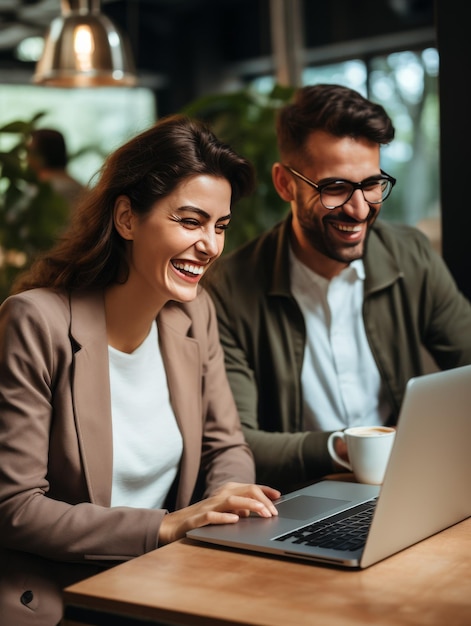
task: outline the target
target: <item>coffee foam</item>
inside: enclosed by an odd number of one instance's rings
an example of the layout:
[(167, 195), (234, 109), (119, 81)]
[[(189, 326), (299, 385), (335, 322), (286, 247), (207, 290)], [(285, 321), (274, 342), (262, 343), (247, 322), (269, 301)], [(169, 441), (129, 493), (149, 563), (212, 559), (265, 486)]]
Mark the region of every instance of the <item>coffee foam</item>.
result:
[(377, 436), (382, 436), (390, 434), (393, 432), (391, 429), (384, 427), (378, 427), (372, 426), (370, 427), (355, 427), (351, 429), (348, 429), (348, 434), (359, 436), (368, 436), (372, 437)]

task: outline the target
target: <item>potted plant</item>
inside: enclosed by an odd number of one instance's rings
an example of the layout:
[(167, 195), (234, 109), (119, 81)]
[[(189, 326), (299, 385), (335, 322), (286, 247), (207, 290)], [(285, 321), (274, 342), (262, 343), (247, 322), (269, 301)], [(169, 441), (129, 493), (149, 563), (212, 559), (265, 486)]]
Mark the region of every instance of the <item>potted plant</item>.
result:
[(227, 235), (225, 251), (231, 250), (265, 230), (284, 217), (287, 210), (286, 203), (279, 197), (272, 184), (271, 173), (272, 164), (278, 160), (275, 127), (275, 117), (278, 109), (290, 100), (295, 88), (276, 85), (269, 94), (262, 94), (250, 89), (224, 94), (218, 94), (201, 97), (183, 108), (182, 112), (188, 115), (205, 121), (220, 139), (227, 143), (252, 162), (255, 167), (257, 176), (257, 184), (255, 192), (251, 197), (242, 199), (238, 204)]

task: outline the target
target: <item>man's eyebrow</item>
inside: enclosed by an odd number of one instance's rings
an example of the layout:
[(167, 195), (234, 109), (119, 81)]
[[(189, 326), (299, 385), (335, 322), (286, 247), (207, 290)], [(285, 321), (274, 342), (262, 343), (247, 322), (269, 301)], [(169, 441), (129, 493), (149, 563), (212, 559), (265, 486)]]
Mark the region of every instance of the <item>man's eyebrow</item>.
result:
[[(341, 182), (354, 183), (358, 181), (354, 181), (340, 177), (327, 177), (317, 181), (317, 185), (322, 185), (334, 182)], [(357, 182), (363, 182), (373, 180), (382, 180), (382, 173), (377, 173), (379, 174), (374, 174), (365, 178)]]
[[(196, 213), (207, 219), (211, 217), (207, 212), (200, 208), (192, 205), (185, 205), (178, 208), (177, 212), (191, 211), (190, 212)], [(218, 218), (217, 222), (228, 220), (232, 218), (232, 213), (229, 213), (228, 215)]]

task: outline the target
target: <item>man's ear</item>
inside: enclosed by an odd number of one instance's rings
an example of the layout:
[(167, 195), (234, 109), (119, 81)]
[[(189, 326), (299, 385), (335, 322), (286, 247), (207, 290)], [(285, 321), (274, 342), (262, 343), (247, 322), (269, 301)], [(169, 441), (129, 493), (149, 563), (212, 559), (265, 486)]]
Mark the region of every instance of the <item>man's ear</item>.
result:
[(280, 163), (275, 163), (272, 167), (272, 178), (274, 186), (277, 192), (282, 199), (287, 202), (291, 202), (294, 198), (293, 183), (292, 177), (286, 168)]
[(133, 240), (133, 231), (134, 215), (131, 208), (131, 202), (127, 196), (122, 195), (116, 199), (113, 212), (114, 224), (119, 234), (126, 240)]

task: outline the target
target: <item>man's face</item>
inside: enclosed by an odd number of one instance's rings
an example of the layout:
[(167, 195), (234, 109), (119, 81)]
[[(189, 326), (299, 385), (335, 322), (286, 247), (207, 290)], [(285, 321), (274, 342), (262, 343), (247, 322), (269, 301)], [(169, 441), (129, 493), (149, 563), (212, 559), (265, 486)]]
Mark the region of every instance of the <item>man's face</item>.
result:
[(32, 171), (36, 173), (40, 171), (43, 166), (43, 164), (37, 149), (35, 141), (31, 138), (27, 146), (26, 153), (26, 160), (28, 168)]
[[(337, 274), (352, 261), (363, 257), (368, 233), (379, 212), (381, 205), (366, 203), (361, 189), (356, 189), (351, 197), (343, 206), (333, 209), (324, 208), (319, 192), (309, 184), (288, 172), (291, 177), (289, 184), (292, 194), (291, 204), (293, 215), (293, 247), (298, 258), (313, 270), (329, 278)], [(380, 145), (365, 140), (348, 137), (336, 137), (322, 131), (316, 131), (310, 136), (305, 150), (290, 166), (317, 183), (332, 179), (342, 179), (358, 182), (380, 174)]]

